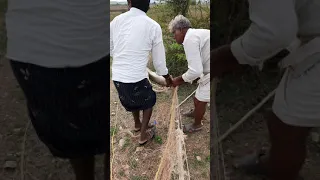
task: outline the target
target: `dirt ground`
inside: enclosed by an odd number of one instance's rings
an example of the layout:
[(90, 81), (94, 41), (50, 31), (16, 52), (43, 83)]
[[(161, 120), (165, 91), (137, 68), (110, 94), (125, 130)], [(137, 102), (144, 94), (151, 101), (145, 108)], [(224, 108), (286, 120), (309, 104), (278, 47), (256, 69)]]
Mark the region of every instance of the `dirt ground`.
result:
[[(157, 103), (155, 107), (151, 118), (151, 122), (156, 121), (157, 135), (151, 142), (142, 147), (139, 147), (138, 142), (139, 133), (135, 133), (132, 135), (138, 137), (133, 137), (127, 132), (133, 130), (134, 122), (131, 113), (126, 112), (124, 108), (121, 105), (116, 91), (112, 83), (110, 83), (111, 87), (110, 95), (111, 99), (110, 103), (112, 116), (111, 121), (112, 126), (110, 136), (115, 131), (114, 141), (115, 153), (112, 171), (114, 175), (115, 179), (123, 180), (127, 179), (134, 180), (150, 180), (154, 178), (160, 162), (162, 151), (165, 145), (167, 136), (170, 114), (169, 112), (171, 104), (171, 90), (164, 92), (157, 93)], [(210, 152), (209, 147), (210, 140), (209, 135), (209, 121), (205, 120), (203, 130), (194, 134), (188, 135), (186, 141), (186, 146), (191, 179), (196, 180), (202, 180), (209, 179)], [(181, 86), (178, 93), (180, 102), (188, 96), (195, 88), (194, 86)], [(193, 107), (193, 103), (192, 98), (180, 107), (182, 111), (186, 111)], [(182, 118), (183, 123), (191, 122), (193, 119)], [(207, 112), (205, 116), (209, 119), (209, 112)]]
[[(259, 73), (258, 74), (253, 71), (245, 76), (239, 76), (239, 74), (229, 76), (222, 80), (218, 87), (217, 102), (217, 109), (219, 118), (220, 130), (220, 134), (222, 134), (234, 124), (265, 97), (270, 92), (275, 88), (281, 76), (279, 72), (276, 69), (275, 71), (271, 71)], [(264, 177), (253, 176), (249, 176), (237, 170), (233, 169), (232, 164), (235, 159), (262, 147), (269, 147), (267, 127), (264, 121), (264, 117), (266, 112), (271, 110), (272, 99), (259, 110), (250, 117), (247, 121), (231, 134), (223, 141), (223, 148), (225, 156), (227, 175), (232, 180), (260, 180)], [(313, 142), (310, 137), (308, 144), (308, 157), (301, 173), (305, 180), (320, 180), (320, 172), (318, 171), (320, 167), (319, 147), (319, 143)], [(294, 152), (294, 149), (289, 150)]]

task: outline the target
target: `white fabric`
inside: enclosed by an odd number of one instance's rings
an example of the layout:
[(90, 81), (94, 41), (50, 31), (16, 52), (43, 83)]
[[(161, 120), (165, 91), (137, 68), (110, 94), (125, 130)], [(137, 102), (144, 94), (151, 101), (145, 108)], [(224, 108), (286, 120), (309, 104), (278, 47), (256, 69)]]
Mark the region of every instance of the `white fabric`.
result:
[(290, 46), (294, 42), (296, 41), (297, 37), (314, 37), (320, 35), (320, 25), (319, 21), (320, 13), (320, 1), (316, 0), (284, 0), (280, 1), (276, 0), (249, 0), (250, 7), (249, 12), (250, 19), (252, 23), (248, 30), (240, 37), (232, 42), (231, 47), (232, 52), (237, 59), (241, 64), (260, 65), (267, 59), (273, 56), (282, 50)]
[(68, 66), (75, 67), (85, 65), (98, 60), (109, 54), (109, 29), (110, 5), (108, 1), (102, 0), (12, 0), (8, 0), (8, 8), (6, 16), (6, 24), (8, 40), (7, 43), (7, 58), (23, 62), (30, 63), (46, 67), (64, 67)]
[(190, 28), (187, 32), (185, 36), (183, 44), (185, 53), (186, 54), (186, 58), (188, 62), (188, 70), (182, 76), (183, 80), (190, 83), (201, 76), (203, 74), (211, 73), (210, 72), (210, 30), (202, 29), (192, 29)]
[(317, 62), (319, 60), (316, 58), (308, 58), (318, 53), (320, 53), (320, 37), (317, 37), (307, 42), (301, 43), (301, 46), (292, 51), (292, 52), (279, 63), (280, 67), (285, 68), (289, 67), (294, 69), (295, 73), (294, 72), (295, 76), (300, 74), (302, 73), (308, 68)]
[(299, 76), (295, 76), (295, 71), (289, 68), (284, 75), (278, 87), (273, 105), (273, 110), (276, 115), (284, 122), (291, 125), (309, 127), (320, 127), (320, 75), (320, 53), (309, 57), (308, 59), (316, 59), (319, 61), (309, 68), (302, 74)]
[(195, 93), (195, 97), (200, 101), (204, 102), (208, 102), (209, 104), (210, 100), (210, 73), (209, 73), (205, 75), (202, 75), (199, 81), (198, 80), (199, 85), (198, 86)]
[[(267, 59), (273, 56), (283, 49), (288, 48), (294, 52), (299, 44), (296, 39), (311, 39), (320, 35), (320, 25), (319, 21), (320, 13), (320, 1), (316, 0), (284, 0), (280, 1), (276, 0), (249, 0), (250, 8), (249, 12), (252, 23), (249, 29), (239, 38), (232, 42), (231, 47), (232, 52), (237, 59), (241, 64), (260, 65)], [(320, 58), (320, 54), (310, 54), (306, 56), (297, 55), (293, 61), (302, 62), (297, 68), (301, 70), (289, 68), (285, 74), (277, 90), (275, 100), (273, 106), (273, 110), (278, 117), (285, 123), (298, 126), (320, 126), (320, 65), (314, 63)], [(314, 64), (303, 64), (312, 61)], [(303, 70), (300, 69), (303, 65)]]
[(198, 87), (197, 88), (195, 94), (195, 96), (199, 101), (204, 102), (208, 102), (209, 104), (210, 100), (210, 81), (206, 83), (199, 83)]
[(142, 11), (136, 8), (132, 8), (127, 12), (122, 14), (114, 18), (110, 25), (110, 51), (113, 58), (112, 63), (112, 80), (127, 83), (132, 83), (137, 82), (147, 77), (147, 65), (151, 51), (153, 64), (158, 75), (164, 75), (168, 74), (168, 70), (166, 66), (165, 53), (162, 36), (162, 30), (159, 24), (150, 18)]

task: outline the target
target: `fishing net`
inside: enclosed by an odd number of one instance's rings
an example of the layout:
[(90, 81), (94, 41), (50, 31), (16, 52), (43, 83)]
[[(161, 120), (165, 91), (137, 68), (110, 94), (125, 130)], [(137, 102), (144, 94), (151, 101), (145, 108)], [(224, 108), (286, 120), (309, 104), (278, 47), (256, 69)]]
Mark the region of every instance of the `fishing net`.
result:
[(170, 111), (170, 120), (169, 125), (168, 134), (165, 147), (162, 153), (161, 160), (156, 173), (154, 180), (169, 180), (173, 179), (184, 180), (190, 180), (190, 176), (188, 164), (187, 159), (185, 143), (185, 136), (181, 128), (181, 120), (180, 111), (178, 106), (178, 102), (177, 87), (173, 89), (172, 103)]

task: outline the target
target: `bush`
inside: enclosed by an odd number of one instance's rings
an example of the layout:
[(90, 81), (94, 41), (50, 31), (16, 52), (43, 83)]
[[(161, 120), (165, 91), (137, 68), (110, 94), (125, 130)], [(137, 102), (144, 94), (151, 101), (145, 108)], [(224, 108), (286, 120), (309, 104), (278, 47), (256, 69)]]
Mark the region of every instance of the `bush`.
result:
[(196, 0), (191, 0), (190, 5), (196, 5), (197, 4)]
[(187, 13), (190, 5), (190, 0), (167, 0), (166, 3), (167, 1), (167, 6), (170, 6), (170, 10), (171, 8), (173, 12), (175, 14), (181, 14), (185, 16), (186, 16)]
[(187, 66), (187, 62), (184, 51), (183, 46), (176, 43), (172, 43), (174, 44), (167, 45), (166, 50), (167, 48), (166, 52), (167, 66), (169, 70), (169, 73), (173, 75), (174, 77), (177, 76), (181, 75), (185, 72), (186, 72), (188, 68)]

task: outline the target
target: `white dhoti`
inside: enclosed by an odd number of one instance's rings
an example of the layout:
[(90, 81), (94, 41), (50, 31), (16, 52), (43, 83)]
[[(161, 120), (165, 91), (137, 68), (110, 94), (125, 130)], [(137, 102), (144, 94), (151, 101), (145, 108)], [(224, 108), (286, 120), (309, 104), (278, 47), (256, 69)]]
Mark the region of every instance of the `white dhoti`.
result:
[(276, 91), (275, 99), (273, 105), (273, 112), (285, 123), (290, 125), (306, 127), (320, 127), (320, 52), (305, 59), (308, 62), (315, 62), (307, 66), (303, 67), (303, 71), (298, 65), (297, 68), (292, 69), (288, 68), (285, 73)]
[(210, 73), (206, 74), (205, 76), (201, 77), (199, 81), (198, 82), (199, 84), (196, 90), (195, 95), (195, 96), (199, 101), (204, 102), (210, 102)]

